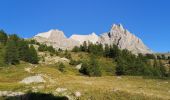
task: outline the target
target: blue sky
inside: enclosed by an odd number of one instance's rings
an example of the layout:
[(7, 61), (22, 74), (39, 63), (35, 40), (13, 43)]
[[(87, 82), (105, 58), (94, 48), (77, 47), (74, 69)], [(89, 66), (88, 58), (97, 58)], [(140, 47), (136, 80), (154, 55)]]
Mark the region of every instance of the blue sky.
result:
[(156, 52), (166, 52), (170, 51), (170, 1), (168, 0), (0, 0), (1, 5), (0, 8), (0, 29), (2, 29), (9, 33), (15, 33), (22, 37), (28, 38), (33, 36), (40, 32), (44, 32), (53, 29), (58, 29), (63, 30), (68, 37), (74, 33), (81, 34), (88, 34), (94, 32), (100, 34), (104, 32), (108, 32), (110, 29), (112, 24), (116, 23), (120, 23), (131, 32), (140, 37), (149, 48)]

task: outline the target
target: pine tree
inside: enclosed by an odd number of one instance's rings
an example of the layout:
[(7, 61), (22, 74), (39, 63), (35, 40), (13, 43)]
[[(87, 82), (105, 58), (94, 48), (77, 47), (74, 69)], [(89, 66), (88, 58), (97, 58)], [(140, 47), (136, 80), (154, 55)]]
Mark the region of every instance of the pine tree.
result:
[(5, 44), (6, 44), (7, 40), (7, 38), (8, 38), (6, 33), (2, 30), (0, 30), (0, 43)]
[(16, 42), (16, 45), (19, 41), (21, 39), (17, 36), (19, 35), (13, 34), (11, 35), (9, 35), (9, 40), (14, 40), (12, 41)]
[(50, 53), (55, 53), (55, 49), (51, 46), (48, 46), (47, 49)]
[(163, 61), (159, 60), (160, 70), (162, 78), (163, 77), (167, 77), (168, 75), (168, 74), (165, 67), (162, 62)]
[(100, 67), (98, 63), (98, 62), (94, 56), (93, 54), (90, 59), (90, 61), (84, 62), (83, 63), (81, 69), (79, 71), (84, 74), (90, 76), (101, 76), (102, 75)]
[(4, 51), (6, 50), (4, 50), (4, 46), (0, 46), (0, 68), (1, 66), (5, 66)]
[(88, 47), (87, 49), (87, 44), (85, 40), (83, 43), (83, 46), (82, 51), (87, 51)]
[(38, 62), (38, 56), (36, 51), (33, 45), (31, 45), (29, 49), (30, 57), (29, 58), (29, 62), (33, 64), (37, 64)]
[(72, 52), (76, 52), (80, 51), (80, 48), (77, 46), (75, 46), (72, 50)]
[(108, 45), (109, 44), (105, 44), (104, 52), (104, 56), (107, 57), (109, 57), (110, 50), (108, 49), (110, 49)]
[(19, 55), (17, 45), (15, 41), (13, 40), (9, 40), (7, 43), (5, 50), (5, 62), (8, 64), (13, 64), (14, 65), (19, 63)]
[(30, 57), (29, 48), (29, 47), (26, 41), (22, 40), (20, 42), (19, 40), (18, 47), (19, 55), (19, 59), (24, 61), (29, 62)]

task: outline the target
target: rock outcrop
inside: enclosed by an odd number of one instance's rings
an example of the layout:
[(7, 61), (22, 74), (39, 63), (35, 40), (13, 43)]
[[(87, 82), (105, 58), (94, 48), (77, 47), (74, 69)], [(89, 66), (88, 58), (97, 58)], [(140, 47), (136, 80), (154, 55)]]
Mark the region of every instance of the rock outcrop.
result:
[(120, 24), (118, 25), (114, 24), (109, 32), (104, 33), (99, 36), (94, 33), (87, 35), (73, 35), (69, 38), (66, 37), (62, 31), (58, 30), (51, 30), (47, 32), (37, 34), (34, 38), (36, 40), (41, 43), (44, 43), (48, 45), (52, 45), (55, 48), (67, 49), (69, 50), (73, 48), (75, 46), (80, 46), (84, 41), (94, 43), (94, 44), (97, 43), (112, 45), (113, 44), (117, 45), (120, 49), (127, 49), (131, 51), (135, 54), (140, 53), (146, 54), (147, 53), (152, 53), (152, 51), (146, 46), (144, 44), (141, 39), (138, 38), (138, 37), (131, 33), (127, 30)]
[(24, 78), (21, 82), (20, 80), (20, 83), (28, 84), (33, 83), (44, 83), (45, 81), (43, 77), (39, 75), (35, 76), (32, 76)]
[(68, 39), (64, 34), (62, 31), (58, 30), (50, 30), (50, 31), (42, 33), (37, 34), (34, 38), (36, 40), (41, 43), (44, 43), (48, 45), (51, 45), (55, 48), (60, 49), (58, 48), (63, 49), (70, 49), (77, 45), (80, 45), (80, 43), (72, 39)]
[(69, 38), (77, 41), (81, 44), (83, 44), (84, 41), (88, 42), (86, 43), (90, 42), (94, 44), (98, 42), (99, 38), (98, 35), (97, 35), (94, 33), (87, 35), (73, 35)]
[(119, 25), (114, 24), (111, 29), (110, 32), (104, 33), (100, 36), (100, 38), (99, 43), (111, 45), (114, 44), (118, 46), (119, 48), (123, 49), (127, 49), (131, 51), (131, 52), (135, 54), (140, 53), (146, 54), (147, 53), (152, 53), (152, 51), (146, 46), (144, 44), (138, 37), (128, 31), (129, 30), (124, 29), (122, 25), (121, 24)]

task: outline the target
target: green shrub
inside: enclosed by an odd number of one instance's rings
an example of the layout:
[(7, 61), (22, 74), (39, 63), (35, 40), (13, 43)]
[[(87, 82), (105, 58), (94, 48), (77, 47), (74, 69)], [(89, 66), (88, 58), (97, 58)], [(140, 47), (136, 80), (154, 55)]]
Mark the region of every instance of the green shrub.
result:
[(69, 64), (72, 65), (77, 65), (81, 63), (81, 61), (77, 61), (72, 59), (71, 58)]
[(90, 61), (84, 62), (83, 63), (81, 69), (78, 71), (86, 75), (91, 76), (102, 76), (101, 68), (100, 67), (97, 60), (93, 57), (91, 57)]
[(60, 62), (59, 67), (58, 69), (62, 72), (64, 72), (65, 66), (62, 62), (61, 64)]

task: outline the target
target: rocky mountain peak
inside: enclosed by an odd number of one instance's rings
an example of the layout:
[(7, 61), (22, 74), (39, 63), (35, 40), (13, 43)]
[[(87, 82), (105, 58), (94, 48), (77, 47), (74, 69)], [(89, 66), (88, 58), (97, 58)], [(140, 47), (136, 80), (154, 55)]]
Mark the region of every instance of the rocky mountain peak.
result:
[(112, 26), (110, 31), (101, 35), (100, 43), (104, 44), (108, 44), (110, 45), (114, 44), (118, 46), (119, 48), (123, 49), (127, 49), (131, 51), (136, 54), (139, 53), (151, 53), (151, 50), (146, 47), (142, 41), (138, 37), (131, 33), (120, 24), (119, 25), (113, 24), (113, 26)]
[(86, 35), (72, 35), (70, 38), (74, 40), (80, 42), (78, 43), (83, 44), (84, 41), (93, 43), (97, 43), (99, 38), (98, 35), (96, 35), (93, 31), (93, 33)]
[(121, 24), (113, 24), (109, 32), (104, 33), (99, 36), (94, 33), (94, 32), (90, 34), (86, 35), (82, 35), (74, 34), (69, 38), (67, 38), (64, 34), (64, 32), (59, 30), (55, 30), (53, 29), (47, 32), (40, 33), (35, 36), (34, 39), (36, 39), (38, 42), (45, 43), (48, 45), (51, 45), (56, 48), (67, 49), (71, 49), (75, 46), (80, 46), (84, 41), (94, 43), (92, 44), (99, 43), (100, 43), (104, 45), (106, 44), (111, 45), (115, 44), (116, 45), (121, 49), (127, 49), (131, 51), (135, 54), (140, 53), (146, 54), (147, 53), (152, 53), (152, 51), (145, 45), (144, 44), (141, 39), (136, 36), (123, 27), (123, 25)]
[(113, 24), (111, 30), (119, 30), (124, 31), (125, 30), (122, 24)]
[(63, 31), (58, 30), (56, 29), (57, 30), (52, 29), (47, 32), (39, 33), (34, 37), (39, 37), (48, 38), (46, 39), (53, 37), (63, 37), (61, 38), (65, 37), (64, 38), (66, 37), (63, 32)]

